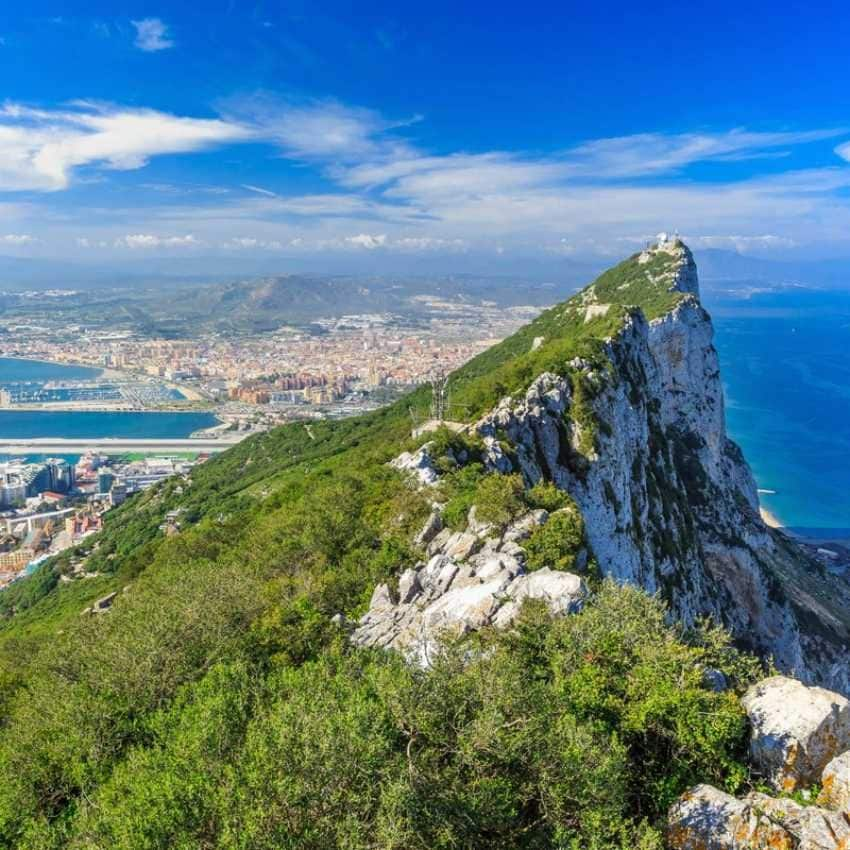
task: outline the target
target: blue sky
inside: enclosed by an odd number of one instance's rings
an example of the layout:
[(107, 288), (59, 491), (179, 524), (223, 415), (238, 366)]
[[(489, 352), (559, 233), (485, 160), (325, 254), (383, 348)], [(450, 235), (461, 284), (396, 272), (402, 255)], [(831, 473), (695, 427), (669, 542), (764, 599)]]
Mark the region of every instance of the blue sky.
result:
[(375, 268), (403, 257), (442, 257), (447, 268), (460, 254), (487, 257), (496, 269), (503, 258), (534, 256), (585, 258), (624, 255), (659, 230), (677, 229), (697, 247), (719, 247), (764, 256), (850, 256), (850, 117), (847, 106), (850, 17), (837, 3), (787, 9), (775, 4), (599, 4), (230, 2), (141, 4), (46, 2), (33, 11), (5, 9), (0, 21), (0, 254), (77, 259), (122, 264), (153, 256), (274, 258)]

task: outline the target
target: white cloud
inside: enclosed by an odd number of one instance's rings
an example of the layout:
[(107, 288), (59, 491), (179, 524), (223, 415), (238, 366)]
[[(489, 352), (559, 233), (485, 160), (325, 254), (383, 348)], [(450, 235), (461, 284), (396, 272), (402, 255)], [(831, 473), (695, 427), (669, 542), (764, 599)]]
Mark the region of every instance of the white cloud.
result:
[(0, 235), (0, 243), (5, 245), (20, 246), (31, 244), (37, 240), (30, 234), (21, 234), (9, 233), (11, 234)]
[(234, 237), (221, 244), (227, 250), (279, 250), (284, 247), (282, 242), (278, 240), (266, 240), (253, 237)]
[(135, 46), (146, 52), (157, 52), (173, 47), (175, 43), (171, 37), (168, 26), (159, 18), (146, 18), (139, 20), (132, 20), (131, 23), (136, 30)]
[(833, 149), (838, 156), (847, 161), (850, 161), (850, 142), (846, 142)]
[(344, 238), (345, 244), (357, 247), (361, 247), (370, 250), (385, 247), (387, 243), (387, 234), (380, 234), (372, 235), (370, 234), (362, 233), (357, 235)]
[(249, 184), (241, 184), (242, 188), (254, 193), (259, 194), (263, 196), (277, 198), (275, 197), (279, 197), (276, 193), (261, 187), (256, 186)]
[[(174, 248), (199, 243), (218, 251), (270, 251), (297, 247), (299, 251), (432, 252), (553, 251), (578, 255), (622, 249), (623, 241), (677, 227), (705, 244), (745, 251), (789, 250), (812, 239), (846, 241), (850, 212), (846, 190), (850, 185), (850, 142), (831, 142), (837, 156), (833, 165), (798, 170), (759, 167), (758, 159), (780, 157), (797, 146), (836, 139), (843, 131), (832, 129), (775, 132), (653, 133), (594, 140), (550, 154), (504, 151), (431, 153), (412, 144), (400, 128), (413, 122), (393, 122), (372, 111), (323, 100), (293, 105), (259, 96), (226, 105), (223, 118), (199, 119), (146, 110), (77, 103), (60, 110), (38, 110), (11, 103), (0, 108), (0, 189), (58, 190), (98, 169), (137, 169), (159, 154), (190, 152), (243, 141), (274, 144), (281, 155), (313, 170), (323, 182), (312, 194), (282, 195), (249, 181), (228, 194), (199, 200), (201, 188), (149, 183), (170, 202), (152, 206), (90, 210), (100, 229), (85, 230), (92, 246), (106, 241), (111, 248)], [(683, 180), (683, 171), (695, 163), (753, 159), (748, 179), (704, 180), (697, 171)], [(29, 231), (40, 218), (30, 213), (3, 221), (2, 229)], [(62, 229), (57, 220), (62, 214), (51, 209), (51, 226)], [(191, 232), (195, 237), (153, 235)]]
[(751, 132), (739, 129), (718, 133), (694, 133), (672, 134), (649, 133), (603, 139), (591, 141), (566, 151), (564, 158), (572, 174), (607, 178), (636, 176), (674, 171), (698, 162), (754, 159), (776, 154), (775, 149), (830, 139), (847, 133), (847, 129), (836, 128), (796, 132)]
[(190, 152), (251, 137), (251, 129), (217, 119), (202, 119), (182, 117), (147, 109), (134, 110), (78, 102), (72, 108), (59, 111), (39, 110), (8, 102), (0, 110), (0, 190), (34, 190), (49, 191), (67, 188), (76, 169), (92, 165), (115, 170), (128, 170), (142, 168), (151, 157), (161, 154)]
[(232, 121), (252, 126), (260, 136), (279, 145), (284, 155), (300, 159), (352, 163), (360, 162), (365, 158), (396, 158), (405, 154), (411, 155), (415, 152), (407, 143), (387, 133), (391, 130), (409, 125), (419, 120), (418, 116), (402, 121), (389, 121), (373, 110), (347, 106), (333, 100), (317, 100), (300, 103), (287, 102), (268, 95), (260, 94), (251, 97), (228, 101), (223, 104), (224, 114)]
[(192, 234), (177, 236), (163, 236), (139, 233), (126, 235), (115, 240), (115, 247), (137, 249), (195, 247), (201, 244)]

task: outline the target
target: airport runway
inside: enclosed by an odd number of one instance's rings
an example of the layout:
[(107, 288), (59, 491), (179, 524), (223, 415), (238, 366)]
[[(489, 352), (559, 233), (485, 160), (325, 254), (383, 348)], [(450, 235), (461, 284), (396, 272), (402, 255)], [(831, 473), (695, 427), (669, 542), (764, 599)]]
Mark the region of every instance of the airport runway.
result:
[(184, 452), (188, 451), (207, 452), (223, 451), (239, 442), (247, 435), (239, 432), (226, 434), (218, 438), (151, 439), (99, 438), (35, 438), (15, 440), (0, 438), (0, 454), (45, 454), (49, 453), (66, 454), (82, 453), (89, 450), (107, 454), (114, 454), (128, 452)]

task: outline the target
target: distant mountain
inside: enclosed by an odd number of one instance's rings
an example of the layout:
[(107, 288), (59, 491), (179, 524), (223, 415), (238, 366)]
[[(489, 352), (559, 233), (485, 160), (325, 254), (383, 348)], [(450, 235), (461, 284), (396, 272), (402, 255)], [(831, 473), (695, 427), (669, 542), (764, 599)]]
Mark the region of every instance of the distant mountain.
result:
[(413, 317), (429, 315), (429, 301), (442, 300), (463, 304), (495, 303), (501, 306), (532, 305), (542, 307), (563, 299), (576, 288), (572, 283), (531, 281), (511, 276), (491, 277), (456, 275), (437, 277), (376, 277), (326, 276), (291, 274), (198, 287), (188, 300), (183, 292), (176, 292), (165, 298), (156, 297), (145, 303), (144, 308), (155, 323), (188, 322), (198, 327), (226, 327), (258, 331), (286, 324), (303, 324), (347, 314), (392, 313)]
[(701, 280), (711, 288), (721, 283), (731, 287), (744, 281), (788, 285), (792, 284), (815, 287), (850, 288), (850, 260), (840, 259), (815, 261), (807, 260), (777, 260), (754, 257), (733, 252), (714, 249), (705, 249), (694, 253), (700, 265)]

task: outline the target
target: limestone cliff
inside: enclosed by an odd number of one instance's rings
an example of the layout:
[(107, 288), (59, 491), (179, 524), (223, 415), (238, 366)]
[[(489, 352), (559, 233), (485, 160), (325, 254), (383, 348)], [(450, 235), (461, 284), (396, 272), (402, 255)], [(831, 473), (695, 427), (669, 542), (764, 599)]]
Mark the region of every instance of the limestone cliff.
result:
[[(848, 692), (850, 685), (843, 586), (831, 580), (782, 534), (771, 530), (760, 520), (755, 482), (739, 448), (726, 435), (723, 395), (710, 315), (700, 305), (695, 263), (688, 248), (678, 240), (657, 245), (631, 261), (638, 269), (649, 266), (657, 255), (672, 259), (660, 277), (648, 276), (650, 283), (681, 294), (670, 309), (647, 321), (641, 312), (629, 314), (621, 330), (605, 342), (612, 369), (605, 373), (588, 364), (574, 363), (580, 374), (572, 379), (599, 387), (591, 403), (596, 432), (591, 447), (576, 417), (570, 416), (571, 384), (553, 375), (540, 375), (522, 400), (507, 399), (477, 424), (478, 433), (493, 439), (499, 431), (507, 434), (525, 479), (532, 484), (545, 475), (573, 496), (583, 512), (590, 543), (604, 573), (664, 594), (676, 615), (686, 622), (706, 613), (724, 621), (739, 639), (761, 653), (772, 655), (779, 668)], [(567, 310), (607, 309), (593, 284)]]
[[(850, 664), (847, 657), (850, 594), (844, 584), (827, 575), (783, 534), (767, 528), (760, 518), (754, 480), (740, 450), (726, 435), (723, 394), (710, 317), (700, 304), (696, 267), (689, 249), (679, 239), (658, 243), (607, 273), (547, 317), (548, 326), (579, 328), (609, 320), (594, 356), (575, 356), (561, 367), (538, 374), (523, 393), (511, 393), (471, 427), (485, 443), (484, 463), (495, 473), (521, 472), (528, 487), (545, 478), (570, 495), (583, 514), (588, 542), (603, 573), (663, 595), (676, 617), (688, 624), (704, 614), (724, 622), (744, 645), (773, 659), (780, 670), (850, 693)], [(532, 327), (535, 350), (546, 343)]]

